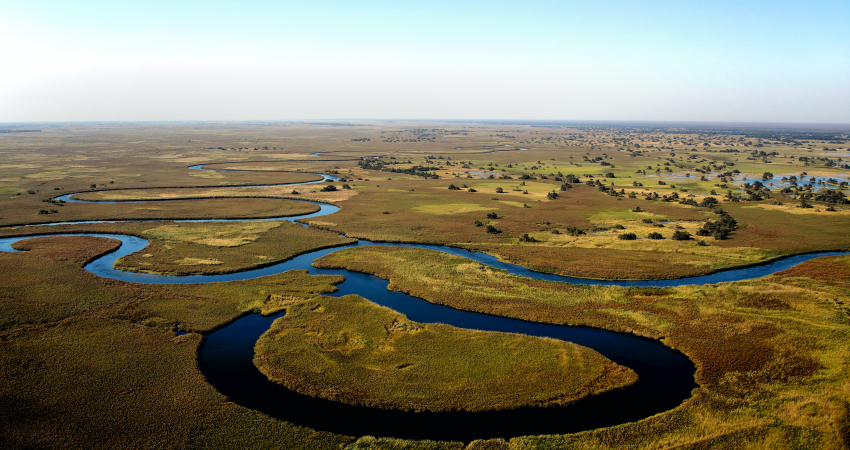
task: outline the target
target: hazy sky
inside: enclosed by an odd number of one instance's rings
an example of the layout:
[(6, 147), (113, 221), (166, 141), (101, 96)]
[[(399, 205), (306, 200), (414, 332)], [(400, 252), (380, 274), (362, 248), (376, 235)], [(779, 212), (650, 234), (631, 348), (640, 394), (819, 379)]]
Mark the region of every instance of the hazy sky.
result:
[(84, 1), (0, 0), (0, 122), (39, 121), (222, 119), (542, 119), (565, 120), (676, 120), (850, 123), (850, 1), (470, 1), (138, 1)]

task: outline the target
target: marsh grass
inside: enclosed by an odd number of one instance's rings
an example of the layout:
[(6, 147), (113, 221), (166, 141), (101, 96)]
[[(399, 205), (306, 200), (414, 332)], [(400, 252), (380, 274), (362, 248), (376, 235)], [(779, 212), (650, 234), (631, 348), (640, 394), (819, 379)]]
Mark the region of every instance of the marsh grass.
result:
[[(504, 124), (427, 124), (455, 131), (421, 141), (411, 128), (419, 124), (363, 122), (351, 127), (302, 124), (42, 124), (38, 133), (2, 134), (0, 143), (0, 225), (72, 220), (267, 217), (298, 210), (275, 198), (181, 200), (133, 205), (82, 204), (46, 205), (42, 200), (95, 187), (101, 199), (128, 194), (174, 199), (190, 196), (287, 197), (342, 203), (342, 211), (319, 220), (321, 226), (350, 236), (392, 241), (442, 243), (483, 250), (538, 270), (598, 278), (656, 278), (702, 273), (718, 264), (735, 265), (761, 256), (848, 248), (846, 206), (836, 205), (836, 213), (788, 207), (794, 200), (773, 191), (780, 202), (721, 202), (741, 226), (727, 241), (712, 241), (693, 256), (689, 247), (609, 247), (590, 248), (517, 243), (518, 236), (574, 227), (591, 231), (631, 217), (611, 217), (639, 206), (651, 217), (676, 221), (684, 227), (711, 217), (704, 209), (663, 202), (611, 197), (579, 184), (552, 201), (545, 194), (561, 185), (549, 174), (574, 173), (584, 182), (614, 172), (604, 185), (640, 194), (691, 195), (698, 200), (714, 189), (723, 197), (720, 180), (699, 181), (698, 166), (731, 164), (750, 178), (763, 172), (844, 178), (843, 170), (801, 161), (798, 157), (835, 157), (821, 148), (836, 145), (814, 138), (803, 144), (784, 142), (768, 146), (778, 157), (746, 159), (753, 146), (742, 147), (740, 137), (573, 128), (510, 126), (511, 139), (498, 135)], [(378, 437), (345, 437), (297, 427), (235, 405), (209, 387), (196, 370), (197, 335), (174, 336), (171, 330), (208, 331), (250, 311), (278, 311), (332, 290), (339, 277), (311, 277), (299, 271), (245, 282), (179, 286), (145, 286), (100, 279), (80, 269), (83, 263), (117, 244), (97, 238), (51, 238), (22, 243), (30, 252), (0, 255), (0, 446), (7, 448), (117, 448), (460, 449), (463, 443), (398, 440)], [(469, 443), (468, 449), (765, 448), (846, 448), (850, 426), (847, 362), (850, 290), (847, 257), (814, 260), (766, 279), (720, 285), (656, 289), (585, 288), (513, 278), (473, 263), (428, 257), (447, 266), (420, 267), (422, 254), (400, 254), (396, 249), (355, 264), (391, 279), (394, 287), (457, 307), (546, 322), (584, 324), (660, 338), (698, 362), (700, 387), (680, 408), (632, 423), (563, 436), (531, 436)], [(321, 184), (292, 196), (292, 188), (219, 188), (305, 180), (308, 175), (257, 170), (339, 171), (353, 189), (316, 193)], [(440, 181), (362, 169), (353, 161), (315, 161), (375, 156), (439, 165)], [(139, 234), (157, 225), (127, 223), (0, 229), (3, 236), (84, 231)], [(449, 172), (489, 170), (491, 164), (514, 180), (456, 179)], [(694, 175), (658, 185), (652, 174), (670, 160), (674, 172)], [(474, 220), (486, 220), (486, 212), (498, 212), (498, 236), (475, 231)], [(186, 166), (211, 162), (252, 172), (193, 171)], [(446, 204), (473, 204), (486, 210), (428, 214)], [(431, 155), (465, 161), (466, 169), (424, 160)], [(448, 183), (467, 184), (477, 193), (447, 191)], [(174, 259), (227, 260), (189, 253)], [(529, 150), (489, 153), (507, 144)], [(727, 189), (742, 194), (740, 175)], [(601, 157), (617, 168), (583, 160)], [(522, 174), (535, 174), (518, 192)], [(47, 205), (59, 213), (38, 215)], [(710, 148), (688, 140), (711, 140)], [(250, 249), (259, 239), (233, 248)], [(185, 186), (213, 186), (195, 192)]]
[(277, 320), (257, 343), (254, 361), (258, 368), (272, 380), (302, 393), (348, 403), (389, 409), (441, 411), (454, 410), (482, 411), (568, 403), (583, 397), (626, 386), (638, 380), (635, 373), (608, 360), (593, 350), (566, 342), (514, 334), (466, 330), (440, 324), (422, 324), (409, 321), (405, 316), (356, 296), (310, 300), (287, 308), (287, 315)]
[[(467, 259), (419, 249), (406, 249), (366, 247), (339, 251), (321, 258), (315, 264), (322, 267), (339, 267), (370, 273), (390, 280), (390, 289), (403, 291), (432, 302), (461, 309), (544, 322), (586, 325), (658, 338), (689, 356), (697, 366), (696, 379), (701, 387), (681, 407), (635, 423), (561, 437), (532, 437), (511, 439), (509, 448), (533, 448), (538, 445), (562, 445), (568, 448), (618, 448), (625, 445), (649, 447), (708, 442), (710, 447), (725, 447), (736, 441), (746, 448), (757, 448), (767, 441), (780, 448), (792, 444), (812, 448), (841, 448), (843, 436), (837, 421), (847, 421), (846, 401), (838, 394), (848, 377), (843, 355), (850, 349), (846, 303), (850, 290), (846, 282), (836, 285), (834, 280), (850, 268), (850, 257), (818, 258), (790, 271), (762, 279), (711, 286), (685, 286), (677, 288), (596, 288), (584, 290), (572, 285), (537, 281), (488, 269)], [(803, 276), (809, 273), (828, 273), (824, 282)]]
[(224, 222), (160, 224), (142, 231), (139, 235), (150, 240), (149, 246), (139, 252), (123, 257), (116, 262), (115, 267), (123, 270), (175, 274), (211, 274), (228, 273), (275, 264), (301, 254), (318, 249), (348, 244), (356, 241), (335, 234), (284, 221), (280, 222)]
[(0, 290), (0, 403), (0, 446), (7, 448), (180, 448), (265, 447), (270, 442), (285, 443), (286, 448), (317, 448), (336, 449), (351, 439), (296, 427), (234, 405), (208, 385), (196, 367), (196, 352), (202, 336), (195, 334), (176, 336), (172, 330), (208, 331), (250, 311), (281, 309), (274, 299), (292, 298), (308, 299), (320, 293), (332, 291), (342, 277), (310, 276), (300, 270), (252, 281), (201, 285), (140, 285), (98, 278), (80, 267), (90, 259), (114, 248), (118, 241), (84, 236), (80, 237), (49, 237), (24, 241), (16, 245), (23, 253), (0, 253), (0, 270), (5, 275)]

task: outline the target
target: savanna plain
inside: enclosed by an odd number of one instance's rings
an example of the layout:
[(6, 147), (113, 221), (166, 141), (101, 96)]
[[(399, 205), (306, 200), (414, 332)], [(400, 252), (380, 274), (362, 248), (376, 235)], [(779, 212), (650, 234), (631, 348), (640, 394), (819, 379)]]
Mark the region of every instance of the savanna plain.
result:
[[(350, 245), (356, 242), (427, 244), (474, 251), (542, 273), (597, 280), (668, 280), (763, 264), (792, 255), (849, 249), (850, 129), (833, 126), (403, 122), (95, 123), (0, 125), (0, 238), (42, 236), (18, 241), (0, 255), (0, 441), (3, 448), (231, 448), (352, 449), (846, 448), (850, 441), (850, 255), (815, 258), (769, 276), (741, 281), (662, 287), (595, 286), (525, 277), (431, 248)], [(685, 355), (694, 363), (696, 388), (679, 406), (640, 420), (568, 434), (481, 437), (465, 442), (335, 434), (331, 416), (326, 429), (279, 420), (235, 403), (210, 385), (199, 368), (198, 353), (205, 336), (247, 315), (285, 312), (255, 344), (254, 365), (271, 381), (303, 394), (366, 407), (405, 411), (482, 411), (552, 407), (626, 388), (639, 380), (633, 371), (584, 346), (559, 340), (417, 322), (359, 295), (331, 296), (345, 277), (297, 270), (239, 281), (179, 284), (133, 283), (96, 276), (82, 267), (121, 245), (103, 233), (137, 236), (150, 242), (144, 249), (116, 260), (115, 269), (173, 276), (231, 274), (267, 267), (316, 250), (346, 246), (313, 261), (313, 267), (351, 270), (389, 280), (389, 289), (460, 310), (549, 324), (591, 327), (653, 339)], [(287, 221), (270, 219), (316, 214), (324, 203), (340, 208), (335, 213)]]

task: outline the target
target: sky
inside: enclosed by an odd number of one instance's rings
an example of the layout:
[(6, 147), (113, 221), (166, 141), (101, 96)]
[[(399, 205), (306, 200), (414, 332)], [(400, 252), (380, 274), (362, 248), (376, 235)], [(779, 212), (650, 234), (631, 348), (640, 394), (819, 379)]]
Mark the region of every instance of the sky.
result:
[(503, 1), (184, 1), (0, 0), (0, 122), (78, 121), (367, 119), (455, 120), (610, 120), (850, 123), (850, 0), (812, 1)]

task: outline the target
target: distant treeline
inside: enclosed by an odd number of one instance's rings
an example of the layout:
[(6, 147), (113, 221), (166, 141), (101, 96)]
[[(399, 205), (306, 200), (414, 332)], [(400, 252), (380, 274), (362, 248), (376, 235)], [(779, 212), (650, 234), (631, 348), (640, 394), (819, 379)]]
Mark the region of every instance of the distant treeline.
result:
[(0, 133), (12, 133), (33, 132), (40, 132), (43, 130), (37, 130), (17, 129), (0, 129)]

